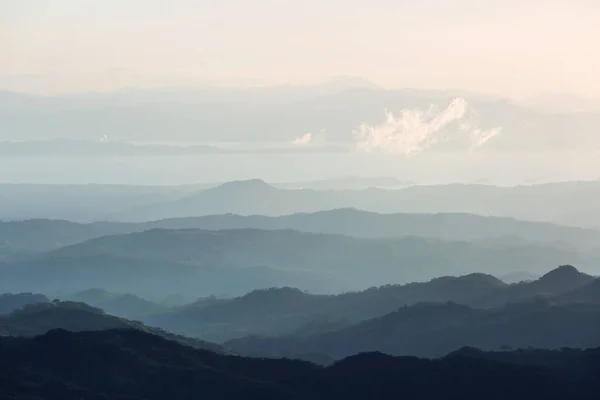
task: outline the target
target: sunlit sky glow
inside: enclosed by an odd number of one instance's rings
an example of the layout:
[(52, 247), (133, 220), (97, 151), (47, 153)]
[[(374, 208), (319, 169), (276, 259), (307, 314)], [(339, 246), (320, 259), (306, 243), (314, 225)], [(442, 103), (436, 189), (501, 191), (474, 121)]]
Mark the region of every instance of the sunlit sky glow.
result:
[(108, 90), (130, 87), (183, 86), (211, 83), (235, 85), (260, 84), (298, 84), (318, 82), (339, 75), (359, 76), (386, 87), (437, 88), (455, 88), (520, 97), (539, 93), (562, 92), (600, 98), (600, 23), (600, 3), (596, 0), (511, 0), (487, 2), (479, 0), (364, 0), (305, 0), (300, 2), (267, 0), (171, 0), (0, 0), (0, 89), (45, 93)]

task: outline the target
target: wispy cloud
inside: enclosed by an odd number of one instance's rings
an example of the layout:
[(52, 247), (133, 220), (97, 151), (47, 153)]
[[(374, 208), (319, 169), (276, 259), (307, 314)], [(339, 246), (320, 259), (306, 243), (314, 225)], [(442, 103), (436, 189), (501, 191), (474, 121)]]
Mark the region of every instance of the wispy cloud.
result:
[(438, 144), (454, 139), (466, 139), (469, 143), (469, 150), (472, 151), (482, 146), (495, 136), (501, 133), (501, 127), (485, 130), (479, 127), (477, 114), (469, 106), (464, 98), (456, 98), (444, 109), (440, 110), (434, 105), (425, 110), (417, 109), (403, 109), (397, 117), (391, 112), (385, 110), (385, 122), (375, 125), (371, 125), (364, 123), (355, 131), (356, 143), (358, 149), (369, 152), (382, 152), (400, 154), (411, 156), (418, 154)]
[(313, 140), (313, 133), (309, 132), (297, 138), (292, 142), (294, 145), (301, 146), (305, 146), (311, 144)]

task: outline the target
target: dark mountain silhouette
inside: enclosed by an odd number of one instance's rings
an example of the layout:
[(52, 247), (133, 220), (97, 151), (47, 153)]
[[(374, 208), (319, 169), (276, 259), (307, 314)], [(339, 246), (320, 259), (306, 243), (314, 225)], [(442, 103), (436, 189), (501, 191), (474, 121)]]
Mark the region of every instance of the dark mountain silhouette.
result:
[(586, 285), (578, 287), (557, 297), (557, 301), (570, 303), (571, 302), (594, 303), (600, 303), (600, 279), (594, 279)]
[(441, 398), (474, 400), (484, 398), (526, 400), (534, 398), (555, 399), (594, 399), (600, 387), (597, 377), (599, 371), (598, 350), (531, 351), (486, 353), (473, 349), (463, 349), (440, 359), (430, 360), (407, 357), (393, 357), (378, 353), (366, 353), (350, 357), (326, 368), (302, 361), (257, 359), (221, 355), (191, 348), (137, 330), (116, 330), (74, 333), (61, 330), (53, 330), (42, 336), (31, 338), (0, 338), (0, 356), (4, 362), (0, 363), (0, 397), (28, 400), (40, 398), (81, 399), (144, 399), (149, 400), (202, 398), (288, 399)]
[(593, 281), (595, 279), (589, 275), (581, 273), (574, 267), (570, 265), (563, 265), (545, 274), (537, 280), (532, 282), (532, 286), (539, 288), (538, 290), (549, 293), (554, 294), (581, 287)]
[(525, 299), (530, 299), (535, 297), (552, 298), (565, 294), (577, 289), (582, 288), (594, 281), (595, 278), (587, 274), (579, 272), (576, 268), (570, 265), (563, 265), (545, 274), (536, 280), (509, 285), (502, 290), (490, 292), (474, 300), (472, 304), (477, 304), (480, 306), (495, 306), (510, 302), (516, 302)]
[(600, 318), (600, 306), (591, 304), (552, 305), (542, 301), (510, 304), (502, 308), (490, 310), (476, 309), (454, 303), (439, 304), (425, 303), (401, 308), (393, 313), (338, 330), (306, 337), (293, 336), (273, 338), (250, 337), (226, 342), (225, 346), (243, 355), (266, 357), (300, 357), (304, 354), (316, 353), (335, 359), (339, 359), (363, 352), (379, 351), (390, 355), (412, 355), (428, 357), (437, 357), (465, 346), (471, 346), (487, 350), (498, 350), (504, 347), (515, 348), (531, 347), (552, 349), (567, 347), (586, 348), (599, 346)]
[[(288, 333), (301, 327), (311, 322), (320, 315), (333, 315), (338, 309), (327, 311), (323, 309), (334, 296), (320, 295), (312, 295), (296, 289), (286, 288), (255, 290), (243, 296), (231, 299), (203, 299), (199, 301), (167, 313), (149, 316), (145, 321), (156, 326), (166, 327), (170, 330), (196, 337), (209, 338), (215, 341), (221, 341), (236, 337), (240, 337), (259, 332), (274, 334)], [(337, 318), (344, 317), (340, 314)]]
[(108, 315), (101, 310), (83, 303), (69, 302), (53, 302), (49, 303), (41, 303), (29, 305), (0, 318), (0, 324), (3, 333), (14, 336), (34, 336), (45, 333), (49, 330), (59, 328), (66, 329), (71, 331), (102, 330), (116, 328), (137, 328), (142, 326), (133, 322)]
[(0, 334), (11, 336), (37, 336), (54, 329), (65, 329), (73, 332), (86, 331), (99, 331), (111, 329), (133, 329), (150, 333), (197, 348), (205, 349), (222, 353), (226, 352), (223, 348), (215, 344), (170, 333), (161, 329), (146, 326), (139, 322), (117, 317), (107, 314), (101, 309), (82, 303), (66, 301), (62, 302), (56, 300), (50, 303), (40, 303), (28, 305), (7, 315), (0, 316)]
[(147, 320), (151, 325), (162, 326), (174, 331), (215, 341), (221, 341), (249, 335), (263, 335), (272, 336), (285, 334), (305, 336), (309, 333), (323, 333), (394, 312), (400, 307), (425, 302), (435, 302), (444, 303), (450, 301), (478, 308), (493, 308), (516, 302), (541, 298), (556, 301), (564, 294), (568, 294), (576, 287), (583, 289), (595, 278), (579, 272), (572, 267), (562, 266), (545, 275), (543, 279), (525, 283), (507, 285), (492, 276), (483, 274), (472, 274), (464, 276), (436, 278), (428, 282), (374, 287), (366, 290), (335, 295), (315, 295), (289, 288), (273, 289), (254, 291), (246, 295), (231, 299), (205, 299), (166, 313), (149, 316)]
[(27, 293), (5, 293), (0, 295), (0, 314), (7, 314), (15, 310), (22, 308), (27, 305), (41, 303), (48, 303), (50, 300), (46, 296), (41, 294)]
[(144, 299), (138, 296), (131, 294), (125, 294), (111, 293), (103, 289), (90, 289), (62, 297), (66, 300), (85, 303), (103, 310), (109, 314), (130, 319), (139, 319), (145, 316), (165, 312), (170, 309), (170, 307)]

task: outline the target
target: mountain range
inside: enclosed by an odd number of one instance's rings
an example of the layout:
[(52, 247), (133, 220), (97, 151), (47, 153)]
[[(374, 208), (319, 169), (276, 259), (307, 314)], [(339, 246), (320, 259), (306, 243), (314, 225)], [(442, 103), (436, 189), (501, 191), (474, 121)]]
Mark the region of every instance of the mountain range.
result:
[(0, 240), (3, 252), (38, 252), (51, 250), (103, 236), (139, 232), (151, 229), (201, 229), (208, 230), (255, 229), (274, 230), (291, 229), (307, 233), (328, 234), (338, 234), (361, 238), (377, 238), (411, 236), (427, 237), (445, 240), (457, 240), (496, 243), (532, 243), (586, 249), (597, 247), (600, 243), (600, 231), (540, 222), (534, 222), (497, 217), (484, 217), (471, 214), (449, 213), (423, 214), (383, 214), (352, 209), (337, 209), (312, 213), (299, 213), (274, 217), (256, 215), (248, 216), (228, 214), (166, 219), (140, 223), (111, 222), (77, 223), (61, 220), (32, 219), (23, 221), (10, 221), (0, 222)]
[(462, 349), (439, 359), (431, 360), (408, 357), (394, 357), (377, 353), (360, 354), (323, 368), (303, 361), (257, 359), (215, 354), (204, 350), (198, 350), (137, 330), (115, 330), (73, 333), (62, 330), (55, 330), (34, 338), (0, 338), (0, 356), (4, 362), (0, 363), (0, 398), (28, 400), (42, 398), (79, 399), (186, 399), (198, 397), (259, 399), (300, 399), (428, 398), (475, 399), (488, 398), (524, 400), (533, 398), (586, 400), (595, 398), (600, 389), (597, 378), (598, 370), (598, 349), (585, 350), (565, 349), (561, 351), (482, 352), (474, 349)]
[(600, 227), (600, 212), (597, 205), (600, 200), (600, 185), (598, 181), (552, 183), (523, 186), (504, 187), (478, 184), (460, 184), (404, 187), (397, 189), (368, 188), (347, 190), (288, 189), (271, 185), (261, 180), (254, 180), (229, 182), (219, 185), (153, 186), (94, 185), (0, 185), (0, 218), (6, 220), (18, 220), (34, 218), (57, 219), (86, 222), (99, 221), (144, 222), (177, 217), (191, 217), (224, 214), (279, 216), (296, 213), (310, 213), (342, 208), (350, 208), (381, 213), (464, 213), (539, 221), (586, 227)]
[(49, 303), (51, 301), (46, 296), (41, 294), (27, 293), (4, 293), (0, 295), (0, 315), (7, 314), (31, 304), (45, 303)]
[(127, 292), (155, 298), (177, 293), (199, 297), (207, 295), (236, 295), (258, 288), (281, 286), (298, 287), (318, 293), (334, 293), (390, 283), (398, 283), (427, 280), (437, 276), (482, 272), (500, 275), (508, 271), (525, 269), (534, 273), (545, 271), (549, 265), (573, 263), (586, 270), (593, 270), (599, 257), (596, 253), (542, 244), (451, 241), (413, 236), (382, 238), (359, 238), (340, 235), (308, 233), (290, 230), (237, 229), (233, 230), (165, 229), (152, 229), (141, 232), (106, 236), (40, 253), (26, 254), (11, 259), (0, 267), (0, 290), (51, 293), (61, 290), (74, 292), (97, 287), (116, 292)]
[[(116, 317), (86, 303), (54, 300), (31, 294), (4, 295), (0, 299), (24, 305), (0, 317), (0, 391), (0, 398), (34, 399), (51, 394), (60, 399), (145, 398), (189, 398), (190, 394), (282, 399), (331, 398), (343, 394), (347, 398), (411, 396), (476, 398), (490, 397), (489, 385), (500, 385), (493, 395), (518, 399), (529, 397), (591, 399), (596, 394), (598, 365), (600, 294), (598, 280), (565, 264), (534, 280), (511, 285), (485, 274), (437, 278), (429, 282), (387, 286), (338, 295), (312, 295), (290, 288), (259, 290), (234, 299), (205, 298), (183, 307), (174, 307), (155, 316), (173, 315), (200, 326), (238, 323), (238, 337), (221, 345), (170, 332), (171, 328), (155, 328), (148, 324)], [(126, 303), (141, 305), (139, 297), (111, 294), (101, 290), (91, 290), (71, 296), (127, 309)], [(272, 327), (275, 320), (280, 325), (279, 332), (271, 331), (269, 336), (244, 336), (262, 325)], [(109, 301), (119, 299), (119, 306)]]
[(161, 313), (146, 316), (143, 320), (151, 325), (158, 326), (187, 335), (217, 342), (249, 336), (269, 336), (285, 335), (300, 337), (339, 329), (392, 313), (400, 308), (421, 303), (440, 303), (453, 302), (478, 309), (493, 309), (509, 304), (544, 299), (555, 304), (565, 304), (578, 301), (593, 304), (600, 302), (600, 286), (594, 277), (580, 272), (571, 266), (562, 266), (545, 274), (537, 280), (511, 284), (507, 284), (490, 275), (478, 273), (455, 277), (439, 277), (427, 282), (417, 282), (401, 285), (385, 285), (364, 290), (333, 295), (315, 295), (291, 288), (273, 288), (253, 291), (235, 298), (202, 298), (196, 302)]
[(166, 218), (231, 213), (245, 215), (256, 214), (274, 216), (302, 212), (313, 212), (338, 208), (351, 208), (384, 213), (467, 213), (511, 217), (528, 220), (549, 221), (572, 225), (593, 226), (599, 217), (596, 200), (600, 194), (600, 185), (597, 181), (583, 182), (572, 182), (526, 186), (502, 187), (483, 185), (465, 185), (459, 184), (432, 186), (412, 186), (395, 190), (373, 188), (356, 191), (287, 190), (276, 188), (260, 180), (230, 182), (173, 200), (137, 207), (121, 214), (119, 220), (147, 221)]
[(114, 329), (126, 329), (142, 331), (168, 339), (195, 348), (208, 350), (223, 354), (228, 353), (225, 349), (216, 344), (171, 333), (161, 329), (146, 326), (140, 322), (120, 318), (107, 314), (102, 310), (84, 303), (67, 301), (63, 302), (56, 300), (52, 302), (31, 303), (21, 308), (14, 310), (8, 314), (0, 315), (0, 336), (31, 337), (44, 334), (53, 329), (64, 329), (72, 332), (89, 331), (102, 331)]
[(537, 301), (564, 306), (580, 303), (600, 305), (600, 293), (598, 280), (570, 266), (562, 266), (544, 274), (540, 279), (514, 284), (506, 284), (492, 276), (479, 273), (456, 277), (440, 277), (427, 282), (402, 285), (389, 285), (335, 295), (317, 295), (290, 288), (273, 288), (253, 291), (239, 297), (231, 298), (206, 297), (182, 306), (172, 306), (146, 300), (131, 294), (110, 293), (101, 289), (93, 289), (62, 296), (51, 303), (47, 296), (28, 293), (5, 294), (0, 297), (0, 309), (5, 315), (3, 325), (8, 332), (22, 332), (34, 335), (52, 327), (81, 330), (100, 329), (104, 326), (117, 327), (141, 326), (141, 322), (130, 322), (112, 315), (145, 322), (146, 326), (156, 326), (165, 330), (217, 342), (257, 335), (270, 336), (280, 335), (302, 338), (338, 330), (392, 314), (399, 309), (420, 304), (443, 304), (453, 302), (477, 309), (494, 310), (513, 304), (532, 304)]
[(366, 352), (381, 352), (392, 355), (409, 355), (425, 357), (440, 357), (458, 348), (469, 346), (485, 350), (500, 350), (504, 348), (546, 348), (553, 349), (569, 347), (580, 348), (591, 348), (599, 346), (600, 308), (597, 304), (550, 305), (542, 301), (529, 303), (522, 302), (491, 310), (476, 309), (454, 303), (440, 304), (421, 304), (403, 307), (392, 313), (333, 331), (305, 336), (283, 336), (272, 338), (244, 338), (226, 342), (225, 346), (240, 354), (251, 356), (281, 358), (302, 358), (308, 354), (317, 354), (335, 360)]

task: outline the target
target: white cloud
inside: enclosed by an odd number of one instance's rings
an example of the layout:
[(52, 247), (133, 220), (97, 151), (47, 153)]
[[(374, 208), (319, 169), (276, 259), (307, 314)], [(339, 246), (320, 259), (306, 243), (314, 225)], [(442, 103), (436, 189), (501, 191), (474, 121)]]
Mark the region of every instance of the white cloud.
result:
[(309, 132), (297, 138), (292, 142), (294, 145), (301, 146), (305, 146), (311, 144), (313, 140), (313, 133)]
[(501, 127), (496, 127), (498, 128), (488, 129), (490, 130), (473, 129), (470, 131), (471, 141), (471, 146), (470, 150), (472, 151), (482, 146), (486, 143), (491, 139), (501, 133)]
[[(466, 139), (469, 143), (469, 152), (482, 146), (495, 136), (501, 133), (501, 128), (497, 128), (486, 130), (479, 128), (476, 115), (463, 98), (456, 98), (444, 109), (440, 111), (436, 106), (430, 106), (427, 110), (413, 109), (403, 109), (398, 117), (387, 110), (385, 112), (386, 120), (382, 123), (375, 125), (371, 125), (364, 123), (355, 131), (358, 149), (369, 152), (381, 152), (401, 154), (411, 156), (418, 154), (438, 144), (454, 139)], [(453, 136), (449, 136), (450, 128), (455, 122), (458, 129), (454, 130)]]

